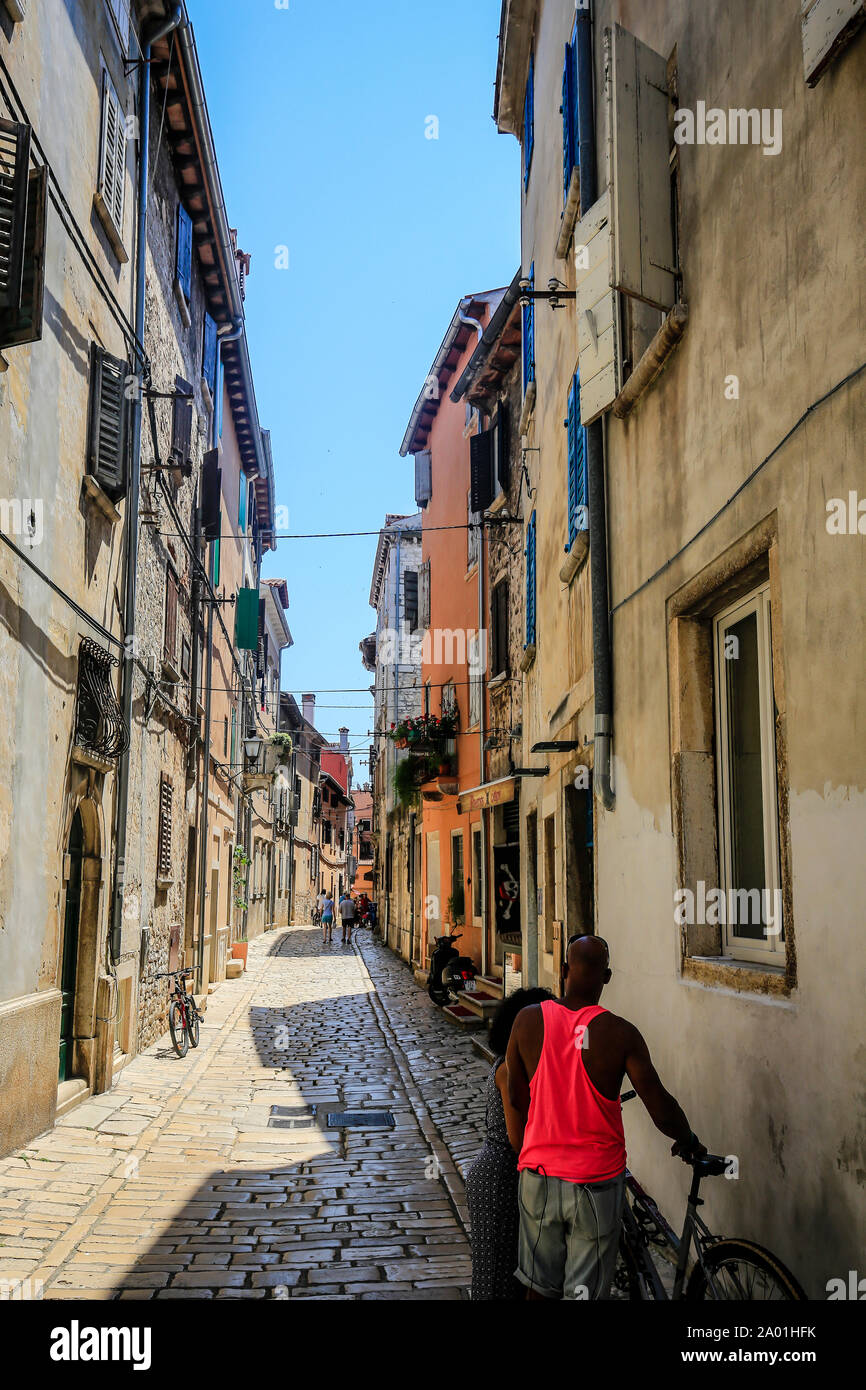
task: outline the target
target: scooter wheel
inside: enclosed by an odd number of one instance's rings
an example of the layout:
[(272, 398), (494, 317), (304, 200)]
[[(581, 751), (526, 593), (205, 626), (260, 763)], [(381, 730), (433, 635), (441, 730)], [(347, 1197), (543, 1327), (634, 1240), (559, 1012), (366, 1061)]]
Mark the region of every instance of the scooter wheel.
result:
[(448, 996), (446, 991), (430, 982), (428, 985), (428, 994), (431, 1000), (440, 1007), (448, 1001)]

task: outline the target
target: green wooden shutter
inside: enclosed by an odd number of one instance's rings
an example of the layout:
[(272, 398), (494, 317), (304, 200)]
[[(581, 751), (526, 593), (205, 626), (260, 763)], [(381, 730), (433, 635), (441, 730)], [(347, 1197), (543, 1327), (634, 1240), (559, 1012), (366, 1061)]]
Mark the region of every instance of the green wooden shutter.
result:
[(235, 644), (239, 650), (257, 651), (259, 638), (259, 588), (243, 588), (238, 591), (236, 605)]
[(89, 470), (106, 493), (115, 501), (124, 495), (127, 487), (127, 454), (129, 407), (125, 389), (129, 370), (128, 363), (110, 355), (98, 344), (92, 346), (91, 371)]

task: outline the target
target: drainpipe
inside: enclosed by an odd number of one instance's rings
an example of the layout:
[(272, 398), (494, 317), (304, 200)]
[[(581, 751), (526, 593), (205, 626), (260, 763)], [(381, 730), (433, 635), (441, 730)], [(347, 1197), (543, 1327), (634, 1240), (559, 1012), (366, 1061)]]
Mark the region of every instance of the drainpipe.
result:
[[(594, 786), (605, 810), (614, 810), (615, 799), (611, 784), (611, 754), (613, 727), (613, 687), (609, 597), (605, 483), (604, 430), (602, 418), (587, 426), (587, 460), (593, 660), (595, 700), (594, 749)], [(580, 190), (582, 215), (596, 201), (597, 193), (595, 130), (593, 94), (592, 16), (589, 6), (576, 12), (580, 138)]]
[[(146, 299), (145, 292), (149, 169), (150, 65), (152, 46), (179, 26), (183, 18), (182, 5), (176, 5), (169, 19), (162, 21), (152, 30), (146, 28), (141, 35), (141, 61), (139, 69), (139, 127), (141, 134), (139, 156), (135, 283), (135, 334), (139, 349), (143, 353)], [(125, 639), (135, 638), (142, 420), (143, 396), (138, 392), (133, 403), (130, 452), (131, 477), (126, 512), (127, 534), (127, 565), (124, 616)], [(110, 957), (115, 964), (121, 954), (131, 753), (131, 744), (123, 755), (118, 769), (117, 798), (114, 832), (116, 855), (110, 936)], [(122, 677), (122, 712), (125, 725), (131, 732), (134, 680), (133, 650), (126, 649)]]
[[(488, 973), (488, 931), (489, 919), (486, 889), (486, 872), (488, 837), (490, 813), (488, 808), (481, 808), (481, 855), (483, 868), (481, 889), (482, 923), (481, 972), (485, 977)], [(484, 618), (485, 537), (483, 524), (479, 524), (478, 603), (478, 646), (477, 653), (480, 657), (482, 639), (485, 644), (485, 659), (487, 641)], [(479, 673), (481, 686), (479, 724), (480, 764), (479, 769), (481, 786), (487, 781), (485, 747), (486, 735), (484, 671), (486, 667), (486, 658)], [(470, 823), (470, 864), (472, 861), (472, 832)], [(473, 862), (472, 871), (474, 876), (475, 867)]]

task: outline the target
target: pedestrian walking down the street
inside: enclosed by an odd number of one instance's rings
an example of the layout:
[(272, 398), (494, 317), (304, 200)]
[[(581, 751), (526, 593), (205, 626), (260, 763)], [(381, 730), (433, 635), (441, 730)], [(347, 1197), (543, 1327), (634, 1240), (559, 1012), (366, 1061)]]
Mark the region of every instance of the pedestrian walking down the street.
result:
[(323, 943), (327, 943), (332, 941), (332, 937), (334, 920), (334, 899), (326, 895), (322, 905), (322, 912), (321, 921), (323, 933)]
[(340, 900), (340, 911), (342, 922), (342, 943), (345, 944), (351, 941), (351, 934), (356, 918), (356, 909), (355, 902), (347, 891)]
[(527, 1288), (528, 1299), (604, 1299), (608, 1294), (616, 1260), (622, 1215), (626, 1153), (619, 1095), (626, 1073), (659, 1131), (676, 1141), (671, 1152), (687, 1160), (705, 1152), (676, 1100), (665, 1090), (653, 1066), (646, 1043), (634, 1025), (602, 1008), (597, 1001), (611, 976), (608, 945), (600, 937), (583, 935), (570, 938), (562, 971), (563, 996), (521, 1009), (514, 1023), (507, 1049), (507, 1089), (510, 1103), (518, 1113), (520, 1235), (517, 1277)]
[(485, 1141), (481, 1151), (465, 1178), (471, 1228), (473, 1301), (515, 1300), (524, 1298), (524, 1290), (516, 1278), (519, 1223), (517, 1149), (522, 1128), (521, 1118), (508, 1101), (505, 1056), (513, 1023), (521, 1009), (553, 997), (547, 989), (520, 989), (501, 1002), (490, 1025), (489, 1044), (496, 1055), (486, 1083)]
[(315, 901), (314, 911), (313, 915), (314, 919), (314, 924), (321, 924), (324, 904), (326, 896), (323, 891), (320, 891)]

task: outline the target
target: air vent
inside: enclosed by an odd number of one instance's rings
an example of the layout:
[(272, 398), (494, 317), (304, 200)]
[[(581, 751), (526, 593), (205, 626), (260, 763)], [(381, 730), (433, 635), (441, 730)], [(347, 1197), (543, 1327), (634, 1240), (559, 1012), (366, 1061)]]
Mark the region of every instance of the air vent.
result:
[(351, 1111), (349, 1112), (328, 1112), (327, 1117), (327, 1128), (395, 1128), (395, 1120), (392, 1113), (385, 1111)]

